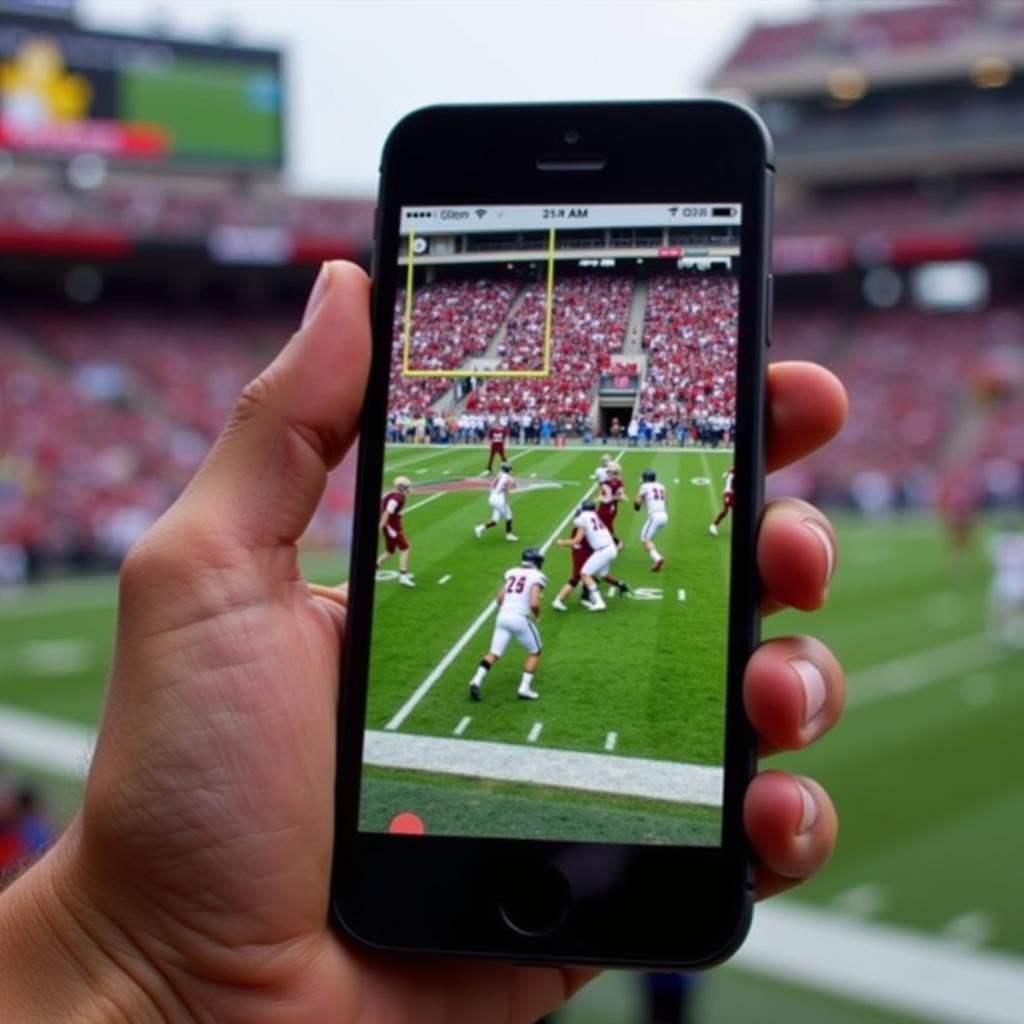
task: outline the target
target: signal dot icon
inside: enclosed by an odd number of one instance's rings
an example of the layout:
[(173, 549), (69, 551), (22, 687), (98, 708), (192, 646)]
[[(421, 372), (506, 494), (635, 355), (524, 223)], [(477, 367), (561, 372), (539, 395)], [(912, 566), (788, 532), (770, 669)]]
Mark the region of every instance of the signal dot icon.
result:
[(475, 212), (478, 219), (482, 219), (487, 213), (486, 209), (477, 209)]

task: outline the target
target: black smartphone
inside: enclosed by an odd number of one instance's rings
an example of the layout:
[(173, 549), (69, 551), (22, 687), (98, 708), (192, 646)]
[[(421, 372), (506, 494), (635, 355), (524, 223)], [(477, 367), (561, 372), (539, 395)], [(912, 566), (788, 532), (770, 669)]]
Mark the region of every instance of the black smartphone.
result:
[(755, 763), (755, 743), (740, 699), (743, 668), (760, 635), (754, 537), (762, 499), (764, 382), (771, 288), (768, 263), (773, 170), (769, 137), (755, 115), (727, 101), (435, 107), (412, 113), (393, 130), (384, 149), (373, 267), (374, 358), (361, 429), (339, 735), (333, 914), (342, 931), (364, 947), (552, 963), (688, 968), (715, 963), (739, 947), (751, 917), (754, 877), (740, 809)]

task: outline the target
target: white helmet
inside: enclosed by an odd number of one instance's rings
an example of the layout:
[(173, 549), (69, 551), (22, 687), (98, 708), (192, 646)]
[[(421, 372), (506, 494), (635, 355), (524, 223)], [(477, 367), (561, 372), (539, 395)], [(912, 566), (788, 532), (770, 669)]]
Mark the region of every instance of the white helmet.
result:
[(395, 476), (394, 483), (395, 488), (402, 494), (408, 494), (411, 489), (411, 482), (409, 478), (403, 475)]

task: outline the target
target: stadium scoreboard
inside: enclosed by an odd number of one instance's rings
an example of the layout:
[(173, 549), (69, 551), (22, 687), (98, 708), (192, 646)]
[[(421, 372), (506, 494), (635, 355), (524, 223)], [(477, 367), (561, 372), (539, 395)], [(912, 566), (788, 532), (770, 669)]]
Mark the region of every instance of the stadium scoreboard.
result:
[(282, 123), (283, 97), (281, 53), (274, 50), (223, 46), (83, 30), (54, 20), (0, 14), (0, 148), (31, 157), (67, 157), (86, 152), (137, 165), (190, 165), (279, 170), (283, 160)]

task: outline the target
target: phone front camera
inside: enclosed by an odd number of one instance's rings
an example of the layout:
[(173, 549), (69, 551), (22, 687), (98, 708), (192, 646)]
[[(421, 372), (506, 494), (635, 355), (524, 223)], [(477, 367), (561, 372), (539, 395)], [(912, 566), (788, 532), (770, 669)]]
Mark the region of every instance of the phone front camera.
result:
[(575, 129), (568, 129), (564, 134), (564, 141), (568, 144), (575, 144), (580, 141), (581, 135), (579, 131)]

